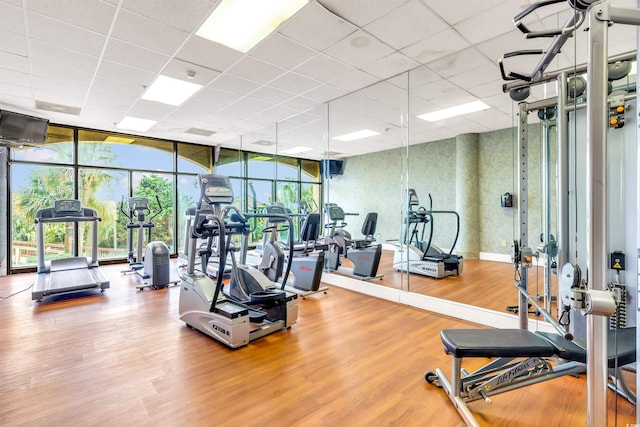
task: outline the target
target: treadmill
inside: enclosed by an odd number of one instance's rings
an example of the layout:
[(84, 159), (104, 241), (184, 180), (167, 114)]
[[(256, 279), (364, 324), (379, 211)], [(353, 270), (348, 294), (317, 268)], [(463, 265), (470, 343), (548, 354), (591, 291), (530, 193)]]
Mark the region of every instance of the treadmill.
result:
[[(35, 219), (36, 227), (37, 261), (37, 277), (32, 292), (32, 300), (41, 301), (44, 297), (52, 295), (76, 292), (84, 290), (98, 288), (103, 291), (109, 287), (109, 282), (100, 271), (98, 265), (98, 230), (97, 225), (100, 220), (95, 209), (82, 207), (79, 200), (67, 199), (54, 201), (54, 207), (37, 210)], [(74, 257), (45, 261), (44, 224), (57, 222), (70, 223), (92, 222), (92, 242), (91, 257)]]

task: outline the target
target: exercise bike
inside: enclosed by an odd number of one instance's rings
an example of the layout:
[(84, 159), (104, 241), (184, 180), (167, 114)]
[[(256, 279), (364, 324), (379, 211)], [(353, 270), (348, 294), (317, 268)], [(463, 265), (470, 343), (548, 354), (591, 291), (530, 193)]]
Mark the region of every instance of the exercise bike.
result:
[[(345, 228), (347, 224), (345, 218), (346, 214), (342, 208), (333, 203), (327, 203), (325, 209), (330, 222), (324, 226), (328, 229), (327, 242), (328, 248), (325, 253), (325, 270), (330, 272), (337, 271), (352, 275), (362, 280), (370, 280), (376, 278), (383, 278), (377, 272), (382, 252), (382, 244), (373, 244), (377, 221), (377, 213), (371, 212), (366, 215), (361, 231), (363, 239), (352, 239), (351, 235)], [(344, 258), (349, 259), (353, 265), (353, 270), (348, 270), (341, 266)]]
[[(120, 211), (128, 220), (127, 226), (128, 254), (129, 269), (121, 271), (122, 274), (135, 273), (143, 279), (143, 283), (136, 286), (137, 289), (143, 289), (147, 287), (154, 289), (161, 289), (179, 281), (172, 280), (170, 273), (170, 251), (166, 244), (160, 241), (152, 241), (152, 230), (155, 226), (152, 220), (164, 210), (156, 194), (158, 210), (150, 216), (151, 212), (148, 199), (144, 197), (130, 197), (127, 204), (129, 209), (124, 209), (124, 196), (120, 204)], [(134, 231), (137, 231), (137, 242), (134, 256)], [(147, 238), (145, 252), (143, 258), (144, 234)]]
[[(415, 189), (408, 189), (409, 207), (404, 226), (403, 239), (404, 244), (395, 248), (393, 266), (396, 271), (403, 271), (428, 276), (434, 278), (442, 278), (448, 276), (461, 274), (463, 269), (463, 257), (452, 253), (459, 237), (460, 225), (459, 213), (452, 211), (433, 211), (432, 206), (432, 199), (429, 193), (430, 205), (429, 211), (419, 205), (419, 201)], [(434, 228), (433, 214), (450, 214), (455, 216), (457, 223), (457, 232), (451, 248), (448, 253), (432, 243)], [(425, 228), (428, 223), (429, 229), (428, 240), (424, 241)]]

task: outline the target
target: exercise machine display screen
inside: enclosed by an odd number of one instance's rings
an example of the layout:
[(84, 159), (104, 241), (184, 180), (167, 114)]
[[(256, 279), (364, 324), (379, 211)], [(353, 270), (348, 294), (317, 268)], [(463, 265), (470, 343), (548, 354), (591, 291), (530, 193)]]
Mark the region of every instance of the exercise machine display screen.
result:
[(62, 200), (54, 200), (54, 213), (57, 214), (78, 215), (82, 213), (82, 209), (81, 204), (79, 200), (67, 199)]

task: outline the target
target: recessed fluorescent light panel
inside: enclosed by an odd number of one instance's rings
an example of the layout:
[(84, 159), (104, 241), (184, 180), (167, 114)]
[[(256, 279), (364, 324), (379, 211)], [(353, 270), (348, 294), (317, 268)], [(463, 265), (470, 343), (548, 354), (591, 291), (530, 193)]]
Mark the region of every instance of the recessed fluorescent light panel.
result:
[(293, 155), (302, 153), (307, 152), (312, 150), (312, 148), (301, 146), (298, 146), (285, 150), (280, 151), (280, 153), (285, 154), (289, 154)]
[(174, 106), (178, 106), (185, 101), (195, 93), (202, 88), (202, 85), (197, 84), (161, 75), (159, 75), (157, 79), (149, 86), (142, 96), (142, 99), (154, 101)]
[(341, 140), (339, 141), (347, 142), (351, 141), (365, 138), (381, 134), (371, 130), (365, 129), (358, 131), (338, 136), (332, 137), (332, 139)]
[(420, 115), (416, 116), (419, 118), (431, 122), (442, 120), (453, 117), (463, 115), (488, 109), (491, 107), (480, 101), (476, 101), (468, 103), (433, 112)]
[(245, 53), (276, 29), (281, 23), (285, 21), (307, 4), (307, 0), (223, 0), (212, 13), (198, 30), (196, 35), (221, 44), (241, 52)]
[(135, 131), (144, 132), (148, 131), (151, 127), (157, 123), (156, 121), (128, 116), (126, 116), (115, 126), (119, 129), (131, 130)]

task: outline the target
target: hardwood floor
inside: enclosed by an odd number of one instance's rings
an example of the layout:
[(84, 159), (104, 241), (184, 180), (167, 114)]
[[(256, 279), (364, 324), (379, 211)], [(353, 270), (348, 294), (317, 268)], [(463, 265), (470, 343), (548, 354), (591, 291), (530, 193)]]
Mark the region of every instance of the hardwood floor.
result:
[[(416, 274), (410, 274), (393, 270), (393, 250), (383, 250), (377, 274), (384, 276), (379, 280), (372, 280), (373, 283), (422, 294), (445, 299), (498, 311), (505, 312), (507, 306), (517, 306), (518, 300), (518, 292), (514, 285), (515, 274), (514, 267), (511, 263), (484, 261), (476, 259), (465, 259), (463, 263), (463, 272), (459, 275), (453, 275), (438, 279)], [(544, 295), (543, 268), (539, 266), (529, 269), (529, 287), (531, 295)], [(557, 293), (556, 276), (552, 278), (552, 292)], [(345, 267), (352, 267), (350, 260), (344, 262)], [(555, 302), (550, 306), (555, 314), (556, 307)]]
[[(42, 303), (32, 302), (30, 289), (0, 302), (0, 321), (4, 326), (0, 341), (0, 426), (384, 426), (456, 426), (462, 421), (443, 391), (424, 382), (423, 372), (439, 367), (448, 373), (451, 359), (443, 352), (439, 334), (440, 329), (479, 326), (333, 287), (327, 295), (319, 294), (300, 301), (298, 322), (289, 330), (277, 332), (234, 351), (186, 326), (178, 318), (179, 286), (156, 291), (136, 291), (136, 276), (120, 276), (121, 265), (100, 267), (112, 284), (103, 294), (90, 292), (75, 298), (51, 298)], [(496, 396), (492, 405), (477, 401), (470, 406), (484, 426), (586, 426), (586, 381), (582, 378), (566, 377)], [(635, 421), (635, 407), (609, 393), (610, 426), (624, 426)], [(0, 295), (5, 297), (33, 284), (34, 273), (0, 278)], [(475, 279), (491, 282), (492, 266), (479, 263)]]

